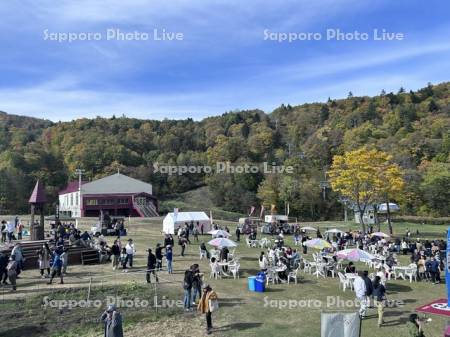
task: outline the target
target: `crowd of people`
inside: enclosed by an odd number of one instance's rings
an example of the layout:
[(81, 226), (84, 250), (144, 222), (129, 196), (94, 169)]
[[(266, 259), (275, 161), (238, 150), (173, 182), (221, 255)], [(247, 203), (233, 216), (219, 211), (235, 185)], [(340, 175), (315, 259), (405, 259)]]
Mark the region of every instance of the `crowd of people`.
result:
[[(440, 274), (444, 267), (444, 258), (443, 253), (446, 249), (446, 242), (442, 240), (428, 240), (412, 239), (409, 232), (404, 237), (391, 240), (355, 231), (331, 234), (322, 234), (318, 228), (314, 237), (325, 239), (332, 246), (316, 253), (325, 265), (326, 276), (334, 276), (334, 272), (338, 271), (338, 261), (336, 253), (343, 249), (354, 247), (385, 257), (375, 265), (375, 272), (370, 275), (367, 270), (357, 270), (355, 264), (350, 261), (342, 270), (347, 274), (357, 274), (353, 282), (353, 289), (360, 304), (359, 312), (362, 319), (366, 318), (369, 308), (376, 308), (378, 315), (378, 325), (382, 327), (386, 297), (386, 271), (398, 265), (399, 255), (408, 255), (410, 262), (417, 265), (417, 279), (437, 283), (441, 281)], [(98, 250), (100, 263), (111, 263), (113, 271), (121, 269), (124, 273), (132, 268), (137, 250), (132, 238), (128, 238), (124, 244), (121, 234), (114, 238), (112, 244), (101, 234), (94, 235), (86, 231), (81, 231), (72, 224), (56, 223), (52, 229), (52, 237), (36, 251), (40, 276), (51, 284), (56, 276), (60, 279), (60, 284), (64, 283), (63, 277), (67, 272), (69, 248), (74, 247), (86, 247)], [(147, 283), (160, 282), (162, 270), (172, 275), (175, 243), (180, 247), (179, 256), (185, 256), (187, 248), (193, 241), (199, 244), (200, 256), (204, 255), (212, 264), (228, 260), (229, 249), (222, 246), (218, 253), (212, 254), (200, 236), (205, 234), (203, 225), (190, 222), (181, 226), (175, 231), (176, 235), (166, 234), (162, 241), (147, 249), (147, 261), (145, 279)], [(276, 268), (278, 281), (288, 282), (289, 274), (298, 269), (306, 267), (304, 257), (308, 252), (308, 247), (304, 243), (313, 237), (296, 225), (291, 228), (293, 235), (293, 246), (286, 245), (285, 232), (281, 228), (274, 234), (273, 243), (260, 252), (258, 260), (260, 270), (267, 274), (269, 268)], [(212, 312), (218, 309), (217, 295), (205, 281), (199, 265), (195, 262), (183, 273), (183, 302), (185, 311), (193, 311), (195, 307), (206, 317), (207, 334), (212, 332)], [(0, 251), (0, 282), (6, 284), (10, 283), (14, 292), (17, 286), (17, 280), (23, 268), (24, 258), (20, 243), (15, 243), (10, 255)], [(2, 242), (14, 242), (23, 229), (18, 218), (16, 222), (2, 221)], [(101, 317), (106, 329), (113, 329), (120, 325), (122, 318), (115, 307), (109, 307)], [(238, 225), (234, 233), (238, 242), (243, 234), (246, 240), (257, 240), (258, 234), (256, 230), (251, 229), (244, 234)], [(421, 330), (421, 323), (417, 320), (412, 319), (409, 325), (411, 329)], [(228, 226), (220, 227), (214, 224), (212, 229), (220, 229), (230, 233)]]

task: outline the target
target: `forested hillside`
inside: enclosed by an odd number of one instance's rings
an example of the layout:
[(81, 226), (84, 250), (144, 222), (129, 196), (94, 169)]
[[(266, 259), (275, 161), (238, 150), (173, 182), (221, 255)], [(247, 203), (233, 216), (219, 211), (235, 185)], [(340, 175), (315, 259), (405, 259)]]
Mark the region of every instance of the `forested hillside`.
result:
[[(340, 216), (343, 208), (334, 192), (328, 189), (324, 201), (320, 184), (333, 156), (362, 146), (375, 147), (391, 154), (405, 172), (406, 190), (396, 201), (401, 203), (403, 212), (410, 214), (448, 216), (450, 194), (450, 82), (437, 85), (430, 85), (416, 92), (382, 93), (375, 97), (355, 97), (351, 94), (345, 99), (296, 106), (282, 105), (270, 114), (257, 110), (231, 112), (199, 121), (187, 120), (142, 120), (124, 117), (81, 119), (70, 122), (57, 123), (0, 113), (0, 213), (12, 213), (28, 211), (27, 199), (37, 177), (46, 184), (50, 199), (55, 200), (57, 190), (74, 178), (74, 170), (79, 167), (85, 170), (85, 179), (97, 178), (117, 171), (153, 183), (155, 192), (161, 199), (205, 185), (209, 186), (214, 204), (228, 211), (246, 212), (251, 206), (276, 204), (283, 211), (285, 202), (289, 202), (291, 215), (309, 219), (332, 219)], [(215, 161), (229, 161), (233, 163), (258, 163), (265, 162), (295, 166), (294, 174), (265, 175), (261, 174), (190, 174), (170, 176), (153, 172), (153, 164), (176, 165), (215, 165)]]

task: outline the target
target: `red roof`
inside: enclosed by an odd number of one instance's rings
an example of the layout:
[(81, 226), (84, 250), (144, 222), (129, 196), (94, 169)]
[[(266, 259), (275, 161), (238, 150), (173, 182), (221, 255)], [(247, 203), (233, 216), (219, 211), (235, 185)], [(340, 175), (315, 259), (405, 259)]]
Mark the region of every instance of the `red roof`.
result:
[(36, 204), (40, 203), (44, 203), (47, 201), (46, 198), (45, 190), (43, 185), (38, 179), (29, 200), (29, 203), (33, 203)]
[[(79, 188), (79, 181), (72, 181), (68, 183), (68, 184), (65, 188), (65, 189), (59, 191), (59, 193), (60, 195), (68, 193), (77, 192)], [(86, 183), (85, 181), (82, 181), (82, 185)]]

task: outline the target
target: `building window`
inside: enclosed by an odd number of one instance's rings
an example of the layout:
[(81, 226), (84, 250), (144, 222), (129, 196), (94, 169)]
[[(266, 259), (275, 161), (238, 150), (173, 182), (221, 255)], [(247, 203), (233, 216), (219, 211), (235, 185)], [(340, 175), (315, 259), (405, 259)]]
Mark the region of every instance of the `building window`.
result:
[(88, 204), (86, 205), (93, 206), (98, 205), (97, 199), (88, 199), (86, 203)]
[(72, 207), (74, 203), (73, 200), (73, 193), (71, 193), (70, 196), (70, 204)]
[(114, 199), (100, 199), (99, 201), (98, 199), (98, 204), (101, 205), (114, 205)]
[(75, 205), (78, 206), (79, 202), (79, 193), (77, 193), (75, 194), (76, 198), (75, 201)]
[(122, 205), (127, 205), (129, 203), (129, 199), (127, 198), (121, 198), (117, 199), (117, 204)]

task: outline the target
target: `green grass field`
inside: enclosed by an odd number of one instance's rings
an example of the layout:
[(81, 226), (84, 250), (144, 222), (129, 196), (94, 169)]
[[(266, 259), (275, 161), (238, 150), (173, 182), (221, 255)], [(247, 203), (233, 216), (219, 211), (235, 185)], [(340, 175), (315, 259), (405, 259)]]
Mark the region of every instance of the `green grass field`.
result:
[[(175, 274), (169, 275), (164, 272), (160, 273), (161, 281), (157, 287), (145, 284), (144, 273), (137, 271), (145, 268), (147, 247), (154, 248), (157, 242), (162, 242), (160, 219), (132, 219), (129, 225), (129, 236), (135, 240), (138, 251), (134, 270), (127, 273), (112, 271), (110, 265), (82, 266), (69, 266), (69, 272), (64, 285), (55, 284), (51, 287), (38, 277), (38, 270), (26, 270), (18, 283), (18, 291), (14, 295), (4, 288), (0, 288), (0, 317), (9, 324), (0, 325), (0, 336), (102, 336), (102, 326), (96, 319), (101, 313), (103, 307), (60, 309), (42, 306), (44, 299), (86, 299), (91, 285), (89, 299), (102, 301), (107, 296), (118, 296), (124, 299), (138, 298), (147, 300), (152, 304), (145, 308), (122, 308), (126, 336), (203, 336), (204, 318), (196, 313), (186, 313), (179, 307), (154, 308), (154, 294), (160, 302), (165, 295), (167, 302), (182, 300), (182, 272), (191, 264), (198, 262), (208, 281), (218, 293), (221, 301), (220, 311), (212, 318), (216, 329), (213, 336), (320, 336), (320, 314), (322, 310), (327, 311), (342, 310), (335, 305), (327, 306), (327, 300), (354, 300), (354, 293), (340, 290), (337, 277), (324, 279), (301, 273), (301, 281), (297, 284), (270, 285), (265, 293), (255, 293), (247, 291), (247, 277), (256, 274), (258, 267), (257, 258), (261, 249), (249, 248), (242, 241), (236, 251), (241, 260), (241, 279), (209, 280), (209, 266), (205, 260), (199, 262), (197, 242), (187, 248), (188, 256), (179, 257), (179, 247), (175, 247), (174, 262)], [(405, 333), (404, 324), (408, 316), (415, 308), (432, 300), (446, 296), (445, 285), (435, 285), (397, 280), (388, 282), (388, 299), (404, 301), (404, 306), (386, 310), (386, 326), (378, 328), (376, 324), (376, 312), (372, 309), (369, 319), (362, 322), (362, 337), (401, 336)], [(421, 226), (418, 235), (424, 238), (444, 238), (443, 226)], [(426, 325), (426, 336), (441, 336), (445, 319), (433, 316), (433, 322)], [(350, 226), (337, 222), (313, 223), (322, 229), (334, 227), (344, 228)], [(406, 224), (395, 224), (396, 233), (403, 234), (409, 227), (414, 233), (416, 225)], [(297, 307), (289, 309), (279, 307), (291, 300), (296, 300)], [(91, 220), (86, 219), (81, 227), (87, 227)], [(310, 306), (306, 306), (307, 300), (314, 301)], [(292, 245), (292, 238), (288, 237), (287, 243)], [(401, 255), (402, 262), (408, 263)], [(346, 306), (345, 311), (352, 311)], [(200, 238), (206, 241), (209, 237)]]

